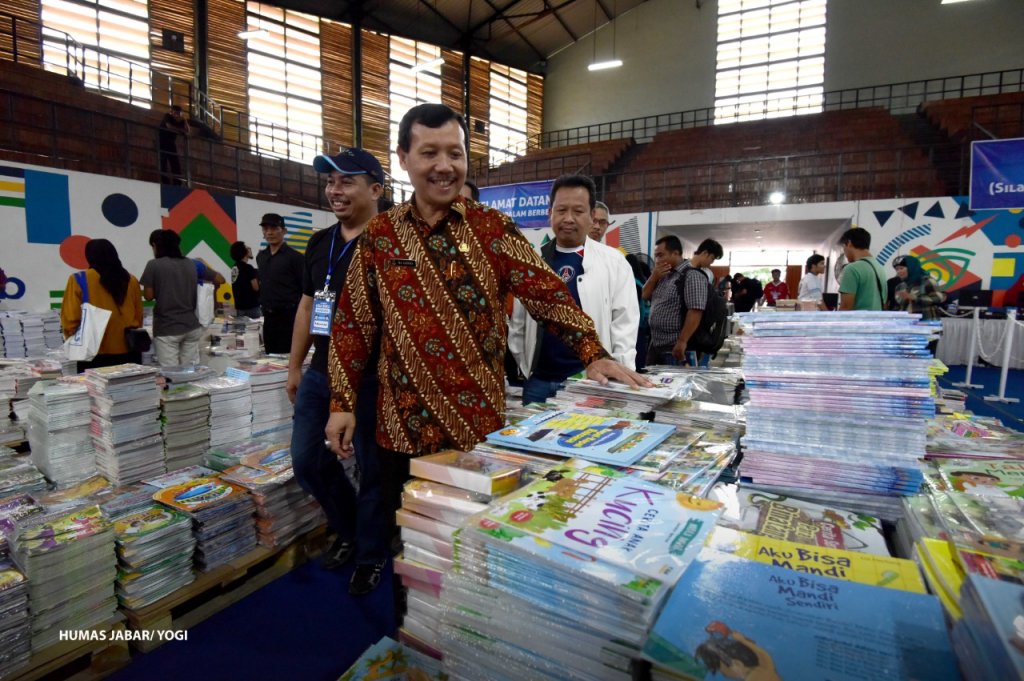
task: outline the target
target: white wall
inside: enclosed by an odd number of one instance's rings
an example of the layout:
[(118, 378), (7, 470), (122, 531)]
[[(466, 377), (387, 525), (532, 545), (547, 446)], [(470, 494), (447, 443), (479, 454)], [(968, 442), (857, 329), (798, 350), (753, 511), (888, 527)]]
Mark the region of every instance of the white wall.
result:
[[(551, 131), (584, 125), (713, 106), (714, 99), (718, 1), (705, 0), (698, 11), (694, 0), (650, 0), (622, 16), (615, 24), (616, 54), (625, 64), (619, 68), (589, 73), (586, 66), (593, 61), (594, 45), (591, 35), (550, 58), (545, 87), (544, 131)], [(825, 91), (1024, 67), (1024, 0), (982, 0), (946, 5), (937, 0), (829, 0), (827, 9)], [(598, 60), (611, 56), (611, 25), (598, 30)]]

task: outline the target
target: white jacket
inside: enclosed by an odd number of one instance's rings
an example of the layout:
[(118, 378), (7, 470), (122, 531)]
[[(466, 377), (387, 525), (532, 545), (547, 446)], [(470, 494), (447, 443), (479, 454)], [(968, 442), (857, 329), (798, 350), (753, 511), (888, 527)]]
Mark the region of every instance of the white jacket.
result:
[[(576, 279), (582, 310), (593, 320), (601, 343), (614, 359), (630, 369), (635, 369), (636, 345), (640, 315), (633, 272), (621, 251), (588, 238), (584, 247), (583, 272)], [(540, 332), (540, 328), (517, 298), (510, 323), (508, 345), (525, 377), (529, 377), (533, 370)], [(551, 248), (553, 253), (554, 242), (549, 242)]]

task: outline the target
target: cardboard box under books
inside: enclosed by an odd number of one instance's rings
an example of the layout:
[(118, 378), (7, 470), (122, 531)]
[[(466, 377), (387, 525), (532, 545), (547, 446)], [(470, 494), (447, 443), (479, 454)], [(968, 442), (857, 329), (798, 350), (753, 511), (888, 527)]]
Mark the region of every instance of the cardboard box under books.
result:
[(411, 591), (415, 591), (440, 598), (441, 592), (441, 586), (420, 581), (405, 575), (400, 575), (403, 586)]
[(396, 513), (396, 522), (401, 527), (407, 527), (419, 531), (446, 541), (451, 541), (453, 535), (457, 528), (444, 522), (417, 514), (406, 509), (399, 509)]
[(401, 540), (407, 545), (413, 545), (447, 559), (453, 559), (453, 543), (407, 527), (401, 527)]
[(396, 557), (394, 561), (394, 570), (396, 574), (407, 576), (413, 579), (424, 582), (431, 585), (435, 585), (440, 589), (442, 577), (444, 571), (430, 566), (407, 559), (404, 553)]

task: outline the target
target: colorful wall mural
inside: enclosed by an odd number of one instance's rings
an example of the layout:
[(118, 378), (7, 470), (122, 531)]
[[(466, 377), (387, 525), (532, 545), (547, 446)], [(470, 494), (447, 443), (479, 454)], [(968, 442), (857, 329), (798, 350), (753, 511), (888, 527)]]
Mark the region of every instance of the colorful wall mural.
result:
[[(49, 307), (59, 307), (68, 276), (87, 267), (84, 255), (85, 244), (92, 238), (106, 238), (116, 245), (125, 268), (139, 277), (152, 254), (147, 238), (154, 229), (173, 229), (181, 235), (183, 252), (190, 257), (201, 257), (227, 277), (231, 269), (230, 246), (236, 240), (245, 241), (255, 252), (264, 245), (259, 222), (265, 212), (282, 214), (288, 227), (287, 243), (303, 252), (312, 232), (335, 223), (335, 217), (328, 212), (198, 190), (0, 161), (0, 227), (5, 243), (0, 255), (0, 266), (9, 278), (5, 290), (0, 293), (0, 308), (40, 311)], [(230, 285), (225, 285), (217, 294), (222, 301), (230, 297)]]

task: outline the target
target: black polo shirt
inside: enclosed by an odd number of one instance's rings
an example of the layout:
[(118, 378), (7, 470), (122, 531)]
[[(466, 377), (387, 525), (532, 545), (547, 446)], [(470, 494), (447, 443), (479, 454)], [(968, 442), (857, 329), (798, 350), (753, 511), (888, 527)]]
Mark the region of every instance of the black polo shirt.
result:
[[(333, 240), (333, 258), (337, 263), (332, 271), (329, 289), (335, 293), (335, 309), (349, 270), (359, 237), (352, 240), (354, 243), (346, 249), (347, 244), (338, 225), (316, 232), (310, 239), (306, 249), (302, 283), (302, 294), (312, 297), (323, 289), (329, 267)], [(330, 337), (326, 336), (312, 335), (314, 354), (310, 367), (327, 374)]]
[(269, 247), (260, 251), (257, 256), (260, 306), (266, 311), (274, 312), (284, 309), (297, 307), (302, 295), (302, 287), (304, 260), (302, 255), (284, 242), (275, 254), (271, 255)]

